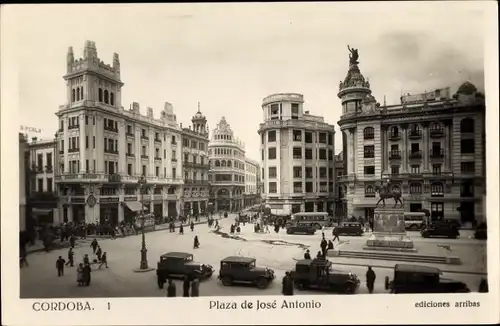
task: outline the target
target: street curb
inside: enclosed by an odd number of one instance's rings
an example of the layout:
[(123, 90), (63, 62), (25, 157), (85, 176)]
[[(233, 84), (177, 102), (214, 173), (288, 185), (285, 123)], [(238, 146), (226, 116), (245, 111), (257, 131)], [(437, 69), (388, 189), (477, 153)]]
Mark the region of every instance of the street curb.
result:
[[(341, 263), (333, 261), (331, 261), (333, 265), (353, 266), (363, 267), (367, 267), (369, 266), (373, 268), (395, 269), (394, 268), (393, 266), (374, 265), (372, 264), (350, 263)], [(473, 275), (487, 275), (487, 273), (476, 272), (466, 271), (456, 271), (446, 270), (440, 269), (441, 272), (446, 273), (464, 274)]]

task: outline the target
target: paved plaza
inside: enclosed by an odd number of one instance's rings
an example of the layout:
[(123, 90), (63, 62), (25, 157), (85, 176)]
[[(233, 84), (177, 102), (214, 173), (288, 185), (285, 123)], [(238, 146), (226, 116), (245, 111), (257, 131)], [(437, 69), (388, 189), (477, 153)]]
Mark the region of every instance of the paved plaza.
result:
[[(185, 234), (171, 233), (167, 230), (152, 232), (146, 235), (149, 265), (155, 267), (160, 255), (172, 251), (192, 252), (196, 261), (214, 266), (215, 272), (212, 278), (200, 283), (200, 296), (263, 295), (281, 295), (281, 279), (286, 271), (293, 268), (296, 259), (301, 259), (306, 248), (310, 248), (312, 256), (318, 251), (321, 238), (321, 231), (312, 236), (302, 235), (287, 235), (283, 229), (278, 235), (273, 230), (267, 234), (255, 234), (251, 223), (243, 227), (238, 239), (227, 238), (215, 233), (205, 224), (195, 226), (194, 232), (185, 227)], [(48, 253), (42, 252), (33, 253), (28, 256), (29, 267), (22, 268), (20, 273), (22, 298), (125, 297), (165, 297), (165, 290), (160, 290), (157, 285), (155, 271), (144, 273), (133, 272), (139, 265), (140, 255), (141, 235), (115, 239), (99, 239), (102, 249), (108, 253), (109, 268), (98, 269), (93, 265), (92, 282), (89, 287), (78, 287), (76, 281), (76, 268), (66, 268), (64, 277), (57, 277), (55, 263), (58, 255), (66, 259), (67, 249), (55, 250)], [(258, 266), (270, 267), (275, 270), (277, 277), (273, 285), (264, 290), (243, 286), (224, 287), (217, 279), (221, 259), (233, 255), (256, 257)], [(388, 276), (392, 278), (392, 268), (396, 262), (339, 258), (329, 257), (336, 269), (353, 271), (361, 280), (360, 293), (367, 293), (365, 282), (366, 265), (372, 265), (377, 275), (375, 293), (384, 293), (384, 278)], [(476, 262), (476, 266), (468, 266), (475, 262), (462, 257), (464, 264), (460, 266), (440, 265), (433, 265), (445, 271), (442, 277), (452, 278), (466, 283), (472, 291), (476, 291), (484, 268)], [(484, 243), (471, 238), (467, 231), (462, 231), (462, 237), (456, 240), (440, 239), (422, 239), (417, 233), (413, 236), (416, 246), (433, 246), (437, 243), (450, 243), (468, 256), (473, 250), (480, 251)], [(91, 256), (90, 238), (85, 242), (80, 242), (75, 249), (75, 262), (80, 262), (84, 254)], [(221, 231), (228, 232), (230, 224), (234, 222), (234, 215), (220, 221)], [(201, 245), (199, 249), (193, 249), (193, 235), (198, 235)], [(350, 241), (365, 241), (367, 236), (361, 238), (344, 237)], [(322, 292), (296, 291), (296, 294), (322, 294)], [(177, 286), (177, 295), (181, 296), (182, 286), (180, 280)], [(327, 238), (331, 238), (331, 230), (324, 231)]]

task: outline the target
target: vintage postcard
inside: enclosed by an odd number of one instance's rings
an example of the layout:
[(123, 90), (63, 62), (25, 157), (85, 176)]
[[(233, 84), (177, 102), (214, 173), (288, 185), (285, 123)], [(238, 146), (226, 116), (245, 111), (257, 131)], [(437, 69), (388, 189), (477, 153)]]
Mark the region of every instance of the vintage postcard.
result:
[(67, 325), (404, 324), (474, 324), (499, 322), (498, 23), (496, 2), (383, 2), (118, 4), (14, 5), (1, 7), (1, 103), (2, 323), (8, 325)]

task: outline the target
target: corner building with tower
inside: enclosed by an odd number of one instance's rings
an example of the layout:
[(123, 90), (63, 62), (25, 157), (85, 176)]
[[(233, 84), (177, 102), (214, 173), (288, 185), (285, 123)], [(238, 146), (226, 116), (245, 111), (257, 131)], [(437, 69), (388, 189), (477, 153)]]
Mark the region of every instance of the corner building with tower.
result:
[[(476, 224), (484, 220), (483, 203), (485, 192), (485, 97), (469, 82), (464, 83), (453, 95), (448, 87), (418, 94), (400, 96), (401, 103), (394, 105), (380, 105), (371, 94), (370, 84), (361, 73), (356, 60), (351, 60), (347, 75), (340, 83), (338, 95), (342, 103), (342, 114), (339, 123), (343, 139), (344, 174), (339, 177), (339, 186), (345, 212), (344, 216), (349, 216), (372, 218), (378, 197), (376, 191), (386, 179), (391, 181), (391, 190), (402, 193), (405, 212), (417, 212), (423, 209), (428, 210), (433, 218), (455, 219), (462, 224)], [(393, 202), (390, 198), (386, 204), (392, 206)]]
[[(172, 105), (166, 102), (160, 118), (154, 118), (153, 108), (147, 108), (147, 115), (141, 114), (139, 104), (134, 102), (129, 110), (124, 109), (121, 102), (121, 93), (123, 85), (120, 76), (120, 62), (118, 54), (114, 53), (112, 65), (106, 64), (98, 57), (97, 50), (94, 42), (86, 41), (83, 58), (75, 59), (72, 48), (67, 52), (67, 72), (64, 78), (67, 90), (67, 102), (55, 113), (59, 120), (59, 129), (56, 135), (54, 174), (55, 185), (59, 196), (59, 207), (60, 221), (85, 221), (89, 223), (103, 222), (107, 221), (114, 224), (136, 216), (143, 204), (147, 211), (159, 216), (177, 216), (181, 213), (182, 180), (182, 152), (181, 145), (182, 129), (178, 126)], [(141, 188), (139, 181), (142, 175), (147, 183)]]
[(284, 214), (300, 212), (335, 212), (335, 162), (334, 139), (335, 133), (334, 126), (325, 122), (323, 117), (312, 115), (303, 109), (304, 99), (303, 95), (294, 93), (280, 93), (270, 95), (264, 98), (262, 103), (263, 117), (264, 122), (260, 124), (258, 132), (261, 140), (261, 159), (263, 186), (263, 199), (266, 205), (274, 212)]

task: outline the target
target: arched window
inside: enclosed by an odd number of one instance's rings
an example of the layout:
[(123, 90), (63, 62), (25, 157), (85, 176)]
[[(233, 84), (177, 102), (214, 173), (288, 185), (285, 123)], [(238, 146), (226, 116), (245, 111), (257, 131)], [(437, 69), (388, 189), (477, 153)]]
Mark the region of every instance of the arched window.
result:
[(365, 188), (365, 197), (375, 197), (375, 191), (373, 187), (373, 186), (370, 185)]
[(104, 90), (104, 102), (105, 104), (109, 104), (109, 94), (108, 90)]
[(81, 100), (84, 100), (84, 96), (83, 87), (84, 86), (80, 87)]
[(113, 105), (114, 105), (114, 94), (112, 91), (110, 94), (110, 104)]
[(223, 160), (221, 162), (221, 167), (226, 167), (226, 162), (227, 161)]
[(102, 88), (99, 88), (98, 93), (98, 100), (99, 102), (103, 102), (103, 93)]
[(74, 88), (72, 91), (72, 102), (75, 102), (76, 100), (76, 92)]
[(431, 197), (443, 197), (444, 195), (444, 188), (442, 183), (434, 183), (432, 184), (431, 185)]
[(76, 101), (80, 101), (80, 89), (81, 88), (77, 87), (76, 92)]
[(393, 186), (391, 190), (393, 191), (391, 192), (400, 193), (401, 193), (401, 190), (399, 186), (398, 185), (394, 185), (396, 186)]
[(420, 127), (418, 124), (412, 124), (410, 128), (410, 137), (417, 137), (421, 136), (421, 132)]
[(395, 137), (399, 136), (399, 128), (397, 126), (393, 126), (390, 131), (390, 136)]
[(229, 160), (228, 159), (227, 166), (229, 167), (233, 166), (232, 165), (231, 161)]
[(215, 166), (218, 167), (220, 166), (220, 161), (218, 160), (215, 161)]
[(410, 187), (410, 194), (418, 194), (422, 193), (422, 185), (419, 183), (411, 183), (409, 189)]
[(474, 120), (471, 118), (466, 118), (460, 121), (460, 132), (463, 133), (474, 133)]
[(365, 140), (372, 139), (374, 139), (374, 128), (372, 127), (367, 127), (363, 129), (364, 138)]

